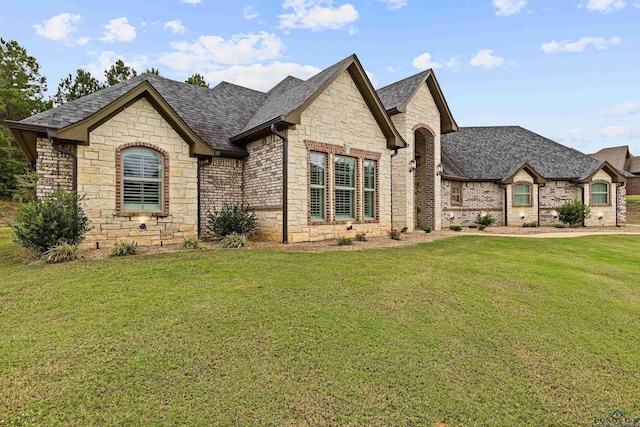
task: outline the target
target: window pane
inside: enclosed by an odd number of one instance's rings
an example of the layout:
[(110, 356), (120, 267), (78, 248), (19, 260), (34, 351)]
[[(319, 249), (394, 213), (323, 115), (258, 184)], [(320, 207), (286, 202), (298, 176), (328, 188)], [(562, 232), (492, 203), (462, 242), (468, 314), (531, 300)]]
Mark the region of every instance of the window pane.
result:
[(604, 193), (608, 192), (608, 185), (605, 183), (593, 183), (591, 186), (592, 192), (597, 193)]
[(364, 189), (375, 189), (375, 176), (376, 162), (372, 161), (364, 161)]
[(161, 174), (161, 157), (150, 150), (131, 149), (125, 151), (123, 155), (123, 171), (125, 177), (150, 178), (159, 178)]
[(461, 193), (461, 188), (458, 186), (453, 186), (451, 190), (452, 192), (452, 201), (456, 203), (460, 203), (461, 199), (460, 195)]
[(355, 187), (355, 160), (350, 158), (336, 157), (335, 164), (335, 185), (339, 187)]
[(325, 210), (324, 203), (324, 188), (310, 188), (310, 201), (311, 219), (324, 219), (324, 214)]
[(529, 194), (530, 192), (530, 186), (527, 184), (516, 184), (514, 188), (514, 193), (517, 194)]
[(365, 200), (364, 201), (364, 214), (365, 218), (370, 219), (375, 219), (375, 191), (365, 191), (364, 196)]
[(123, 209), (127, 211), (161, 211), (163, 186), (162, 175), (163, 160), (162, 156), (152, 150), (144, 148), (131, 148), (123, 151), (122, 156), (122, 168), (123, 178), (122, 187)]
[(326, 169), (325, 155), (321, 153), (310, 153), (310, 181), (312, 185), (325, 185), (325, 167)]
[(607, 194), (597, 193), (599, 194), (592, 194), (592, 204), (608, 204), (608, 199)]
[(335, 206), (336, 218), (346, 219), (354, 218), (354, 199), (355, 192), (352, 190), (335, 190)]
[(515, 194), (514, 197), (514, 204), (517, 205), (530, 205), (530, 199), (529, 194)]

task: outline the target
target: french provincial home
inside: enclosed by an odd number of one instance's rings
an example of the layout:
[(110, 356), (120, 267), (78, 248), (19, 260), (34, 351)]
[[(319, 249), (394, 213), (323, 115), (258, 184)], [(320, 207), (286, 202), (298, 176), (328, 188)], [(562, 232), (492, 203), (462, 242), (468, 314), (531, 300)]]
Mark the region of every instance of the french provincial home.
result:
[(625, 220), (625, 186), (627, 174), (606, 162), (598, 161), (519, 127), (458, 128), (433, 71), (428, 70), (375, 91), (356, 55), (352, 55), (305, 81), (289, 76), (266, 93), (224, 82), (210, 89), (145, 74), (18, 122), (6, 122), (38, 174), (37, 194), (41, 197), (59, 187), (85, 194), (83, 205), (93, 227), (83, 245), (112, 245), (116, 240), (127, 239), (142, 245), (171, 244), (190, 236), (208, 237), (206, 214), (226, 203), (244, 203), (257, 213), (259, 237), (284, 242), (312, 241), (366, 233), (372, 236), (385, 234), (392, 228), (413, 230), (471, 223), (479, 213), (492, 213), (501, 225), (519, 225), (526, 222), (552, 224), (558, 221), (553, 208), (564, 201), (583, 200), (595, 212), (585, 225), (622, 225)]

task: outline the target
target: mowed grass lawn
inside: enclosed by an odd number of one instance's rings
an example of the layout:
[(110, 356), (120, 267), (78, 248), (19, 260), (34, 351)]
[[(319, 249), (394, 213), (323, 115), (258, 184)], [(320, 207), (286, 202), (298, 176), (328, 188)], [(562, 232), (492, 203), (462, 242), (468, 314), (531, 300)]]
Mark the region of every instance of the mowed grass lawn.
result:
[(11, 243), (8, 229), (0, 234), (0, 425), (223, 425), (297, 426), (312, 425), (431, 425), (440, 421), (452, 426), (593, 425), (593, 418), (620, 407), (640, 416), (640, 236), (604, 236), (568, 239), (531, 239), (459, 237), (411, 247), (349, 252), (295, 253), (266, 250), (210, 250), (44, 266), (21, 264), (21, 250)]

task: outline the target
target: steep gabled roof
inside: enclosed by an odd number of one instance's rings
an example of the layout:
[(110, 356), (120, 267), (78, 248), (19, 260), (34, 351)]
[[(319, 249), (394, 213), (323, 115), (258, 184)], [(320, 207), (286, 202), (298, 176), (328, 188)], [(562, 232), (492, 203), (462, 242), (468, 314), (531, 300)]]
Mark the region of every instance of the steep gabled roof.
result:
[(546, 179), (580, 179), (601, 167), (602, 163), (574, 149), (565, 146), (518, 126), (509, 126), (505, 127), (477, 127), (461, 128), (459, 132), (441, 136), (442, 152), (468, 179), (504, 181), (525, 163)]
[(602, 161), (607, 161), (613, 166), (619, 169), (626, 170), (625, 166), (630, 155), (628, 146), (619, 146), (615, 147), (611, 147), (602, 149), (595, 153), (589, 155), (597, 160)]
[(433, 70), (429, 69), (384, 87), (377, 90), (378, 95), (382, 101), (387, 112), (391, 115), (406, 112), (406, 106), (422, 84), (426, 83), (432, 95), (440, 113), (442, 134), (458, 131), (458, 126), (450, 110), (435, 76)]
[(631, 156), (628, 162), (627, 166), (626, 171), (632, 174), (640, 174), (640, 156)]

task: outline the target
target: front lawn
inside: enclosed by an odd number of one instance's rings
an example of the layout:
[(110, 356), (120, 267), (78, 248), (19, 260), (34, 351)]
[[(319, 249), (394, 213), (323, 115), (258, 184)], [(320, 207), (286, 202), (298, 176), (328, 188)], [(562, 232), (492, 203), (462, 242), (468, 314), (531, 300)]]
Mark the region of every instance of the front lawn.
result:
[(243, 425), (431, 425), (440, 421), (452, 426), (593, 425), (593, 418), (620, 407), (640, 417), (640, 240), (638, 236), (606, 236), (566, 239), (522, 239), (463, 236), (410, 247), (349, 252), (297, 253), (268, 250), (210, 250), (44, 266), (21, 264), (21, 251), (11, 242), (9, 231), (0, 229), (0, 425)]

